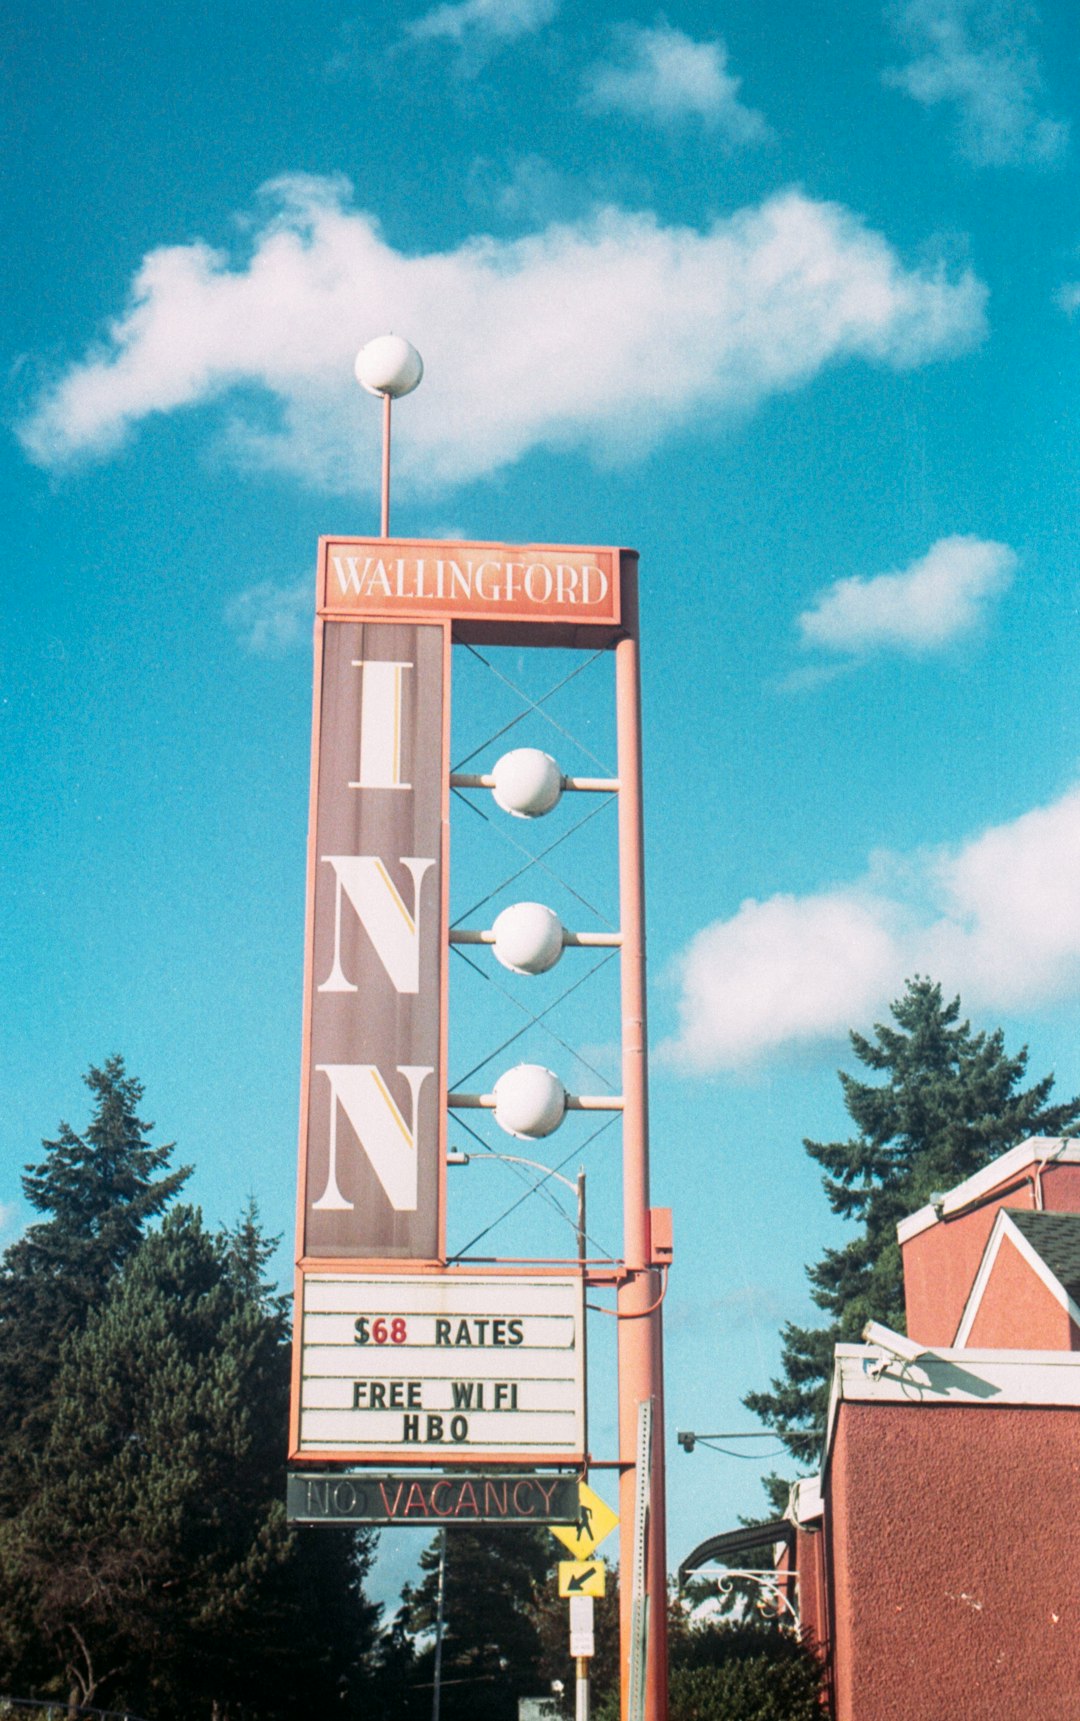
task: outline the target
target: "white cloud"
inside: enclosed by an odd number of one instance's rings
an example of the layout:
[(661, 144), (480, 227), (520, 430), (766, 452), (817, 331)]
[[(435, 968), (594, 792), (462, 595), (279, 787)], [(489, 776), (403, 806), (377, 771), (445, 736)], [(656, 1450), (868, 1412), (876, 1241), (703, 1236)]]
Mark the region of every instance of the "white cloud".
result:
[(940, 103), (954, 105), (960, 151), (976, 165), (1030, 164), (1047, 166), (1061, 159), (1069, 143), (1069, 124), (1042, 112), (1043, 82), (1037, 55), (1028, 36), (1038, 16), (1025, 0), (907, 0), (894, 12), (901, 32), (917, 55), (904, 66), (887, 71), (884, 79), (927, 107)]
[(279, 659), (294, 646), (310, 638), (314, 618), (315, 593), (313, 575), (307, 574), (293, 585), (281, 586), (268, 581), (259, 583), (234, 596), (225, 607), (225, 621), (234, 629), (243, 648), (254, 655)]
[(559, 0), (447, 0), (405, 25), (405, 35), (414, 41), (444, 42), (456, 47), (485, 51), (537, 32), (551, 22), (558, 10)]
[(755, 143), (769, 134), (764, 118), (738, 101), (740, 81), (727, 70), (727, 48), (721, 39), (698, 41), (662, 21), (653, 27), (627, 24), (617, 30), (618, 57), (614, 63), (599, 63), (586, 72), (585, 104), (596, 112), (622, 112), (637, 120), (644, 118), (664, 124), (693, 117), (718, 130), (732, 143)]
[(19, 429), (25, 449), (47, 466), (81, 453), (106, 454), (145, 418), (230, 397), (226, 432), (233, 456), (345, 494), (376, 473), (377, 416), (351, 377), (354, 352), (375, 331), (398, 328), (415, 340), (425, 357), (425, 383), (398, 411), (395, 434), (397, 487), (436, 490), (503, 468), (536, 446), (582, 447), (605, 459), (640, 456), (677, 426), (711, 412), (745, 410), (773, 393), (806, 384), (828, 364), (851, 358), (903, 368), (962, 350), (983, 335), (985, 288), (968, 270), (952, 277), (944, 265), (906, 269), (885, 239), (843, 208), (788, 191), (699, 231), (616, 209), (515, 239), (476, 237), (445, 253), (403, 253), (387, 244), (373, 219), (350, 208), (345, 182), (298, 176), (265, 187), (268, 208), (243, 264), (198, 242), (156, 249), (142, 260), (126, 310), (110, 324), (104, 340), (42, 391)]
[(797, 617), (803, 645), (857, 653), (888, 647), (917, 651), (936, 649), (971, 631), (979, 622), (986, 602), (1009, 583), (1018, 560), (1008, 545), (957, 534), (937, 541), (926, 554), (903, 570), (868, 578), (842, 578), (816, 596), (813, 607)]
[(749, 1066), (773, 1053), (834, 1041), (883, 1012), (914, 972), (929, 973), (973, 1009), (1001, 1010), (1044, 1005), (1080, 995), (1080, 790), (1078, 786), (1050, 805), (988, 830), (957, 849), (940, 849), (907, 856), (875, 855), (864, 880), (806, 896), (777, 895), (763, 902), (748, 899), (730, 919), (708, 925), (692, 939), (676, 965), (681, 994), (679, 1034), (660, 1048), (664, 1059), (696, 1072)]

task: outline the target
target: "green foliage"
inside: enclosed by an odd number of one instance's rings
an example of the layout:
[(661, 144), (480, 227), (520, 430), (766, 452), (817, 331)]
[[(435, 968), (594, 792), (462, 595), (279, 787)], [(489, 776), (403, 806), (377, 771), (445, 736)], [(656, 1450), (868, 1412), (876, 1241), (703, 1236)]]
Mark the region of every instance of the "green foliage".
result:
[(99, 1069), (92, 1066), (85, 1080), (96, 1100), (93, 1117), (83, 1136), (62, 1122), (57, 1139), (44, 1141), (45, 1160), (26, 1167), (23, 1186), (27, 1199), (44, 1218), (31, 1225), (0, 1261), (0, 1514), (8, 1515), (22, 1499), (52, 1416), (54, 1386), (62, 1345), (82, 1327), (87, 1314), (138, 1247), (148, 1222), (161, 1214), (189, 1176), (190, 1167), (167, 1171), (172, 1145), (152, 1147), (147, 1139), (154, 1127), (137, 1116), (144, 1092), (140, 1082), (127, 1075), (122, 1057), (112, 1057)]
[[(194, 1208), (173, 1209), (155, 1230), (147, 1231), (187, 1174), (161, 1175), (170, 1149), (151, 1149), (135, 1112), (142, 1091), (117, 1058), (89, 1077), (99, 1105), (84, 1138), (65, 1127), (27, 1183), (38, 1210), (50, 1214), (5, 1256), (0, 1311), (0, 1359), (39, 1392), (0, 1435), (0, 1468), (17, 1484), (0, 1515), (0, 1685), (76, 1703), (131, 1709), (160, 1721), (271, 1721), (304, 1713), (360, 1714), (377, 1614), (362, 1595), (371, 1542), (346, 1530), (290, 1532), (284, 1513), (289, 1356), (287, 1303), (264, 1280), (273, 1243), (262, 1234), (253, 1205), (234, 1231), (210, 1232)], [(48, 1305), (64, 1315), (62, 1341), (34, 1326)], [(35, 1336), (42, 1347), (36, 1376), (23, 1359)], [(20, 1326), (28, 1286), (30, 1318)], [(25, 1450), (30, 1426), (37, 1450)]]
[(818, 1676), (809, 1661), (778, 1661), (765, 1654), (726, 1662), (715, 1666), (674, 1669), (670, 1682), (669, 1721), (821, 1721), (822, 1712)]
[[(674, 1600), (669, 1612), (669, 1721), (822, 1721), (822, 1671), (819, 1661), (803, 1643), (790, 1633), (764, 1623), (709, 1620), (698, 1624)], [(620, 1721), (618, 1684), (610, 1687), (593, 1706), (594, 1721)]]
[[(833, 1318), (827, 1326), (807, 1329), (788, 1323), (783, 1330), (783, 1377), (772, 1382), (772, 1391), (747, 1394), (744, 1404), (775, 1430), (796, 1460), (809, 1465), (817, 1460), (823, 1435), (835, 1343), (856, 1340), (870, 1318), (903, 1332), (905, 1321), (901, 1260), (895, 1224), (1029, 1136), (1074, 1134), (1080, 1115), (1080, 1098), (1051, 1106), (1052, 1074), (1023, 1089), (1028, 1050), (1007, 1054), (1001, 1030), (975, 1033), (960, 1017), (960, 999), (944, 1004), (939, 984), (917, 976), (890, 1009), (896, 1026), (876, 1023), (872, 1040), (854, 1031), (850, 1037), (856, 1059), (882, 1080), (869, 1083), (840, 1071), (845, 1106), (859, 1133), (840, 1143), (804, 1142), (807, 1152), (824, 1167), (823, 1184), (834, 1212), (861, 1225), (860, 1234), (807, 1269), (815, 1303)], [(774, 1504), (787, 1488), (772, 1478)]]
[[(539, 1672), (542, 1644), (535, 1616), (535, 1603), (548, 1579), (559, 1547), (549, 1533), (540, 1529), (447, 1527), (446, 1532), (440, 1715), (443, 1721), (516, 1721), (518, 1697), (545, 1690)], [(425, 1721), (430, 1714), (434, 1671), (433, 1635), (437, 1617), (440, 1547), (439, 1538), (421, 1554), (422, 1581), (414, 1588), (406, 1585), (395, 1627), (382, 1646), (381, 1711), (400, 1721)]]

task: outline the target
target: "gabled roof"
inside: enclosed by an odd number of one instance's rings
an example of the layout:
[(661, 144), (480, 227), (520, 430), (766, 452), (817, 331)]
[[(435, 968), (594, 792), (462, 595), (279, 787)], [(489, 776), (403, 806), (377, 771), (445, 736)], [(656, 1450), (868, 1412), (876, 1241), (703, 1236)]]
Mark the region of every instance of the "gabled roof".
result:
[(972, 1330), (1003, 1241), (1008, 1239), (1055, 1300), (1061, 1304), (1074, 1324), (1080, 1327), (1080, 1214), (1003, 1208), (998, 1211), (980, 1265), (969, 1294), (954, 1342), (958, 1346), (964, 1346)]
[(1010, 1218), (1075, 1303), (1080, 1303), (1080, 1214), (1075, 1213), (1020, 1210), (1010, 1210)]

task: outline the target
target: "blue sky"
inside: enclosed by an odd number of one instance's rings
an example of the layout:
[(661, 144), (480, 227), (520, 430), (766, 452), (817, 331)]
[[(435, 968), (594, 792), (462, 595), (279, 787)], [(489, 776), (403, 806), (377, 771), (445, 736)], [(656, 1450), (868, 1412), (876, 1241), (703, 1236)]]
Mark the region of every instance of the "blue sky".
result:
[[(674, 1207), (677, 1261), (667, 1305), (669, 1426), (748, 1428), (739, 1398), (776, 1371), (780, 1320), (810, 1317), (802, 1265), (841, 1238), (800, 1142), (845, 1131), (836, 1075), (849, 1025), (868, 1028), (915, 971), (931, 973), (1071, 1094), (1080, 1087), (1080, 739), (1077, 722), (1080, 203), (1076, 189), (1080, 23), (1069, 4), (935, 0), (639, 9), (542, 0), (464, 0), (431, 8), (235, 4), (224, 11), (46, 4), (19, 13), (7, 75), (15, 162), (8, 180), (4, 665), (5, 1058), (0, 1195), (8, 1240), (26, 1220), (18, 1173), (59, 1119), (86, 1120), (81, 1072), (118, 1049), (147, 1086), (146, 1111), (197, 1167), (191, 1188), (214, 1222), (232, 1221), (251, 1192), (292, 1253), (315, 537), (377, 528), (377, 411), (351, 380), (356, 347), (391, 326), (417, 343), (428, 372), (396, 417), (394, 528), (405, 535), (634, 545), (642, 558), (655, 1201)], [(671, 1558), (758, 1505), (757, 1466), (670, 1447)], [(611, 1240), (616, 1211), (612, 1132), (586, 1148), (569, 1123), (548, 1154), (589, 1168), (591, 1213)], [(462, 669), (459, 734), (475, 745), (502, 720), (504, 692), (473, 662)], [(602, 978), (565, 1033), (601, 1066), (608, 1046)], [(581, 678), (565, 714), (601, 753), (603, 692)], [(497, 1006), (462, 978), (462, 1058)], [(593, 1447), (610, 1442), (610, 1376), (598, 1338)], [(462, 1225), (517, 1189), (470, 1183)], [(573, 865), (603, 870), (601, 821)], [(507, 666), (532, 687), (549, 685), (548, 662)], [(533, 1233), (519, 1214), (499, 1234), (507, 1253)]]

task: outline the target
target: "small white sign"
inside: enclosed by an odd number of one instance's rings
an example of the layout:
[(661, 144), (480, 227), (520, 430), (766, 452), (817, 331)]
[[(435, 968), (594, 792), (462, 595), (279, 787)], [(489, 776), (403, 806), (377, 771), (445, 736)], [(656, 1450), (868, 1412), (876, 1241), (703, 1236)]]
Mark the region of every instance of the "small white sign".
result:
[(576, 1596), (570, 1598), (569, 1604), (570, 1616), (570, 1653), (572, 1657), (593, 1657), (595, 1652), (594, 1627), (594, 1605), (592, 1596)]
[(480, 1453), (492, 1459), (579, 1460), (584, 1452), (583, 1287), (580, 1276), (419, 1274), (408, 1276), (304, 1274), (299, 1325), (302, 1348), (299, 1453), (339, 1454), (354, 1462), (414, 1457), (441, 1464), (458, 1461), (475, 1464)]

